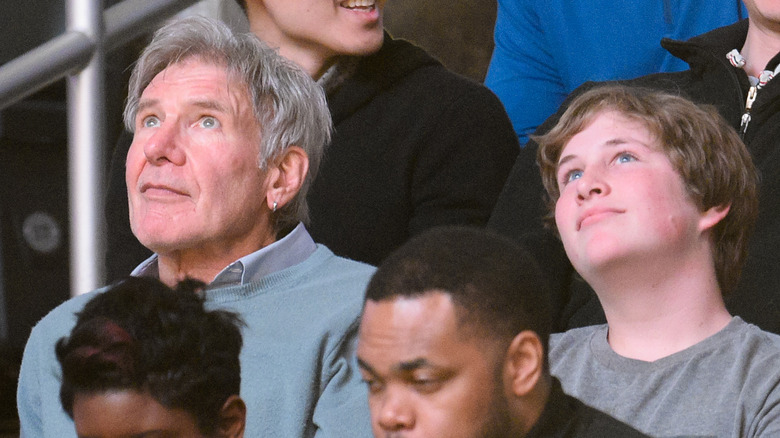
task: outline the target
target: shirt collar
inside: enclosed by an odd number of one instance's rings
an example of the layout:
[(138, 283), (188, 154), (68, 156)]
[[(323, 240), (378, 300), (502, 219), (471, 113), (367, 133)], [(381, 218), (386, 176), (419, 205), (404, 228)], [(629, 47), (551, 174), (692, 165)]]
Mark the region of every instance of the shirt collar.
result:
[[(316, 245), (303, 224), (299, 223), (291, 232), (281, 239), (241, 258), (230, 264), (217, 274), (207, 288), (210, 289), (245, 284), (256, 281), (269, 274), (282, 270), (300, 263), (307, 259), (316, 249)], [(137, 276), (159, 278), (158, 257), (155, 253), (133, 270), (131, 276)]]

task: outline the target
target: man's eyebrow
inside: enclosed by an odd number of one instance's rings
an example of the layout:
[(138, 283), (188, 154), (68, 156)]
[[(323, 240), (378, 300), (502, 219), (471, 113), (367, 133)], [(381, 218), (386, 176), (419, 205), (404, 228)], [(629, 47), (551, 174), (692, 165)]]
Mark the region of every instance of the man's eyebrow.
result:
[(406, 372), (411, 371), (427, 366), (433, 366), (427, 359), (423, 358), (418, 358), (413, 360), (399, 363), (396, 367), (398, 370)]
[(132, 438), (142, 438), (158, 436), (163, 436), (166, 432), (165, 430), (159, 429), (154, 429), (156, 430), (151, 430), (142, 432), (135, 434), (132, 435)]
[(137, 114), (145, 110), (150, 107), (157, 105), (160, 101), (157, 99), (144, 99), (139, 102), (138, 107), (136, 111), (136, 115)]
[[(204, 99), (200, 100), (195, 100), (188, 103), (188, 105), (204, 109), (208, 109), (224, 113), (228, 112), (227, 107), (221, 103), (217, 101), (208, 99)], [(146, 99), (140, 101), (137, 109), (135, 113), (139, 113), (148, 108), (155, 106), (159, 104), (159, 99)]]
[[(399, 371), (404, 372), (409, 372), (427, 366), (433, 366), (427, 359), (423, 358), (418, 358), (410, 361), (401, 362), (394, 366), (393, 368)], [(374, 375), (378, 375), (376, 371), (367, 363), (363, 360), (357, 356), (357, 361), (359, 366), (366, 371)]]
[(214, 100), (210, 100), (195, 100), (189, 103), (189, 105), (200, 108), (204, 109), (208, 109), (224, 113), (229, 112), (226, 106), (219, 102)]

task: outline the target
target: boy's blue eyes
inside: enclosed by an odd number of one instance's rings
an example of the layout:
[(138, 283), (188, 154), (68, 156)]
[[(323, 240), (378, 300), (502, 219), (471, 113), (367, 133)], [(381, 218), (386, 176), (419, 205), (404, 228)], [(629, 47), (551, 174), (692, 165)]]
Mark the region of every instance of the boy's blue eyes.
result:
[(623, 163), (633, 161), (636, 159), (634, 156), (628, 153), (622, 153), (618, 155), (617, 160), (618, 162)]
[(570, 182), (578, 179), (582, 177), (583, 173), (581, 170), (574, 170), (567, 173), (565, 178), (565, 182)]
[[(565, 173), (562, 178), (561, 183), (563, 186), (582, 177), (584, 172), (580, 169), (574, 169)], [(625, 163), (632, 162), (637, 160), (636, 156), (628, 152), (622, 152), (617, 154), (613, 160), (614, 162), (621, 163)]]

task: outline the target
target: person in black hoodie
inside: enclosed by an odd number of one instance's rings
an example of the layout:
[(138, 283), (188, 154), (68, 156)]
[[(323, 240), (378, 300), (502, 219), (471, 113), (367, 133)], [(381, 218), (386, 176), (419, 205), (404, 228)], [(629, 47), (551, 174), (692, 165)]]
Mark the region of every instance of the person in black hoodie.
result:
[[(759, 215), (739, 284), (726, 300), (729, 311), (767, 331), (780, 334), (780, 251), (780, 214), (775, 210), (780, 203), (780, 80), (770, 79), (780, 72), (780, 4), (767, 0), (745, 0), (750, 17), (733, 25), (719, 28), (686, 41), (663, 40), (660, 44), (671, 53), (689, 64), (690, 69), (684, 72), (649, 75), (620, 83), (677, 93), (699, 103), (714, 105), (731, 126), (740, 133), (760, 174), (759, 201)], [(539, 170), (536, 165), (537, 144), (532, 141), (520, 152), (487, 227), (520, 240), (534, 252), (551, 283), (556, 320), (555, 331), (605, 322), (603, 312), (593, 291), (575, 274), (556, 235), (543, 227), (542, 218), (547, 212)], [(537, 130), (537, 136), (546, 133), (555, 125), (573, 98), (594, 87), (610, 83), (586, 83), (575, 91), (554, 115)]]
[[(316, 242), (324, 244), (339, 255), (375, 265), (414, 234), (433, 226), (448, 224), (485, 226), (520, 147), (501, 102), (485, 87), (449, 71), (420, 48), (408, 42), (394, 39), (381, 28), (384, 1), (238, 0), (246, 12), (253, 33), (304, 69), (325, 88), (335, 131), (308, 196), (310, 215), (309, 231)], [(119, 139), (112, 160), (106, 204), (106, 217), (108, 234), (107, 271), (109, 281), (124, 276), (149, 255), (130, 232), (124, 176), (124, 161), (132, 136), (125, 131)]]

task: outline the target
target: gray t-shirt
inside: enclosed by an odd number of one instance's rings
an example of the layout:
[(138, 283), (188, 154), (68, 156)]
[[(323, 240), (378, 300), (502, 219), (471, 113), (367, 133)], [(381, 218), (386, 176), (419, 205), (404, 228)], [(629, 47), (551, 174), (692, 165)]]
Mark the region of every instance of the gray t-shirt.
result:
[(607, 343), (607, 325), (580, 328), (553, 335), (550, 341), (550, 361), (552, 374), (561, 380), (564, 391), (589, 405), (631, 425), (643, 432), (656, 437), (780, 437), (780, 336), (765, 332), (735, 316), (723, 330), (687, 349), (653, 362), (630, 359), (616, 354)]

